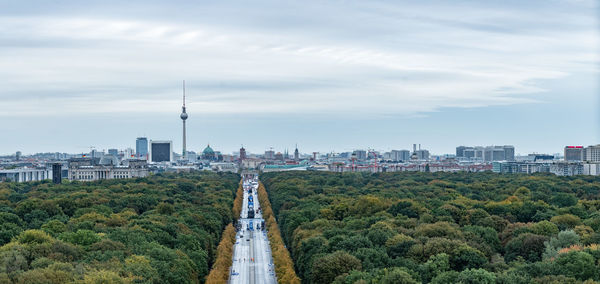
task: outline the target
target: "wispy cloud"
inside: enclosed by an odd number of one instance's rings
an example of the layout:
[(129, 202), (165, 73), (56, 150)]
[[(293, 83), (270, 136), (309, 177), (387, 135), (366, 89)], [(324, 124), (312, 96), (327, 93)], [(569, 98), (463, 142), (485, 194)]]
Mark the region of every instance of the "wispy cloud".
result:
[(198, 19), (190, 19), (189, 11), (182, 11), (185, 21), (157, 16), (116, 16), (101, 9), (96, 13), (64, 16), (61, 11), (0, 16), (0, 76), (2, 83), (0, 98), (3, 102), (2, 117), (63, 115), (80, 113), (171, 112), (179, 106), (179, 80), (188, 79), (191, 108), (208, 113), (272, 113), (293, 112), (312, 113), (331, 112), (340, 114), (357, 111), (367, 114), (393, 113), (403, 115), (415, 115), (449, 107), (479, 107), (541, 102), (530, 95), (546, 91), (540, 80), (561, 78), (575, 71), (598, 72), (598, 37), (592, 13), (586, 12), (587, 2), (556, 2), (552, 5), (568, 7), (571, 11), (543, 8), (533, 10), (523, 4), (501, 6), (466, 3), (452, 7), (447, 4), (404, 4), (384, 2), (370, 3), (357, 2), (348, 5), (317, 3), (310, 8), (299, 8), (300, 3), (286, 9), (269, 11), (238, 4), (240, 20), (220, 21), (210, 11), (223, 12), (228, 4), (201, 7)]

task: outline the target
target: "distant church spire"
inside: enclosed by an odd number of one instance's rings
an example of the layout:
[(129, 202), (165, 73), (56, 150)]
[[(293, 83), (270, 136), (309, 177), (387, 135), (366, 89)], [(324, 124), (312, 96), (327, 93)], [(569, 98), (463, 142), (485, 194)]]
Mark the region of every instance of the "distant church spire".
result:
[(297, 144), (296, 143), (296, 147), (294, 153), (294, 160), (298, 161), (299, 159), (299, 152)]

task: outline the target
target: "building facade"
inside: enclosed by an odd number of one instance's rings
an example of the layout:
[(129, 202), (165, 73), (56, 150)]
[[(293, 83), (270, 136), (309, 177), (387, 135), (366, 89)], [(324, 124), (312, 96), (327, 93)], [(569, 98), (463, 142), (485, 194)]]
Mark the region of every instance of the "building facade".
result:
[(136, 140), (136, 156), (139, 158), (147, 158), (148, 152), (148, 139), (145, 137), (138, 137)]
[(172, 141), (168, 140), (160, 141), (156, 141), (150, 140), (149, 147), (149, 161), (153, 163), (164, 162), (173, 162), (174, 159), (173, 154), (173, 145)]
[(515, 151), (514, 146), (510, 145), (505, 145), (503, 146), (488, 146), (484, 147), (480, 146), (471, 147), (465, 146), (460, 146), (456, 147), (456, 158), (462, 158), (472, 160), (478, 160), (487, 162), (500, 161), (515, 161)]
[(43, 168), (24, 168), (12, 169), (0, 170), (0, 181), (24, 182), (35, 181), (40, 181), (52, 178), (52, 173), (51, 169)]
[(583, 163), (571, 162), (562, 162), (558, 163), (554, 163), (550, 164), (550, 172), (555, 174), (556, 175), (560, 176), (564, 176), (583, 175), (584, 171)]
[(360, 161), (363, 161), (367, 159), (367, 151), (363, 150), (355, 150), (353, 153), (354, 156), (355, 154), (356, 159)]
[(564, 160), (568, 162), (569, 161), (583, 161), (584, 159), (584, 150), (583, 146), (565, 146), (564, 151)]
[(586, 175), (600, 175), (600, 163), (584, 163), (583, 166), (583, 174)]
[(118, 149), (108, 149), (108, 154), (117, 157), (119, 156), (119, 152)]
[(390, 156), (391, 160), (396, 161), (408, 161), (410, 158), (410, 151), (408, 150), (392, 150)]
[(274, 160), (275, 158), (275, 152), (272, 150), (267, 150), (266, 152), (265, 150), (264, 158), (268, 160)]
[(69, 160), (69, 165), (68, 178), (72, 181), (91, 181), (107, 179), (114, 179), (131, 178), (144, 177), (148, 176), (149, 171), (147, 161), (143, 159), (137, 159), (125, 160), (119, 165), (114, 165), (111, 163), (101, 163), (97, 159), (81, 158)]
[(585, 159), (584, 160), (588, 162), (600, 162), (600, 144), (592, 146), (590, 146), (586, 147), (584, 150)]
[(422, 150), (420, 149), (415, 152), (418, 160), (429, 160), (429, 157), (430, 155), (428, 150)]

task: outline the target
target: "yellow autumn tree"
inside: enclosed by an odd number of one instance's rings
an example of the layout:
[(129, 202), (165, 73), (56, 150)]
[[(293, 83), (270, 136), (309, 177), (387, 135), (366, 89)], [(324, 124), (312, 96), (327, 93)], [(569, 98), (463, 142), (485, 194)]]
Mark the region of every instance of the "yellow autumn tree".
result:
[(258, 198), (261, 206), (263, 217), (266, 221), (268, 232), (267, 236), (269, 238), (272, 256), (275, 267), (275, 272), (279, 283), (283, 283), (300, 284), (300, 278), (296, 275), (293, 262), (287, 249), (281, 237), (281, 233), (275, 219), (267, 193), (264, 185), (260, 182), (258, 190)]

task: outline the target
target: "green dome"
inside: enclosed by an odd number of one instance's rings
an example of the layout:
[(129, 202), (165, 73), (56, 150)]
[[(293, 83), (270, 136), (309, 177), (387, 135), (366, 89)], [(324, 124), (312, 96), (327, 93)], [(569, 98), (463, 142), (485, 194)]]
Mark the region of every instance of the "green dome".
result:
[(214, 151), (210, 146), (209, 144), (203, 151), (203, 154), (206, 155), (214, 155), (215, 152)]

